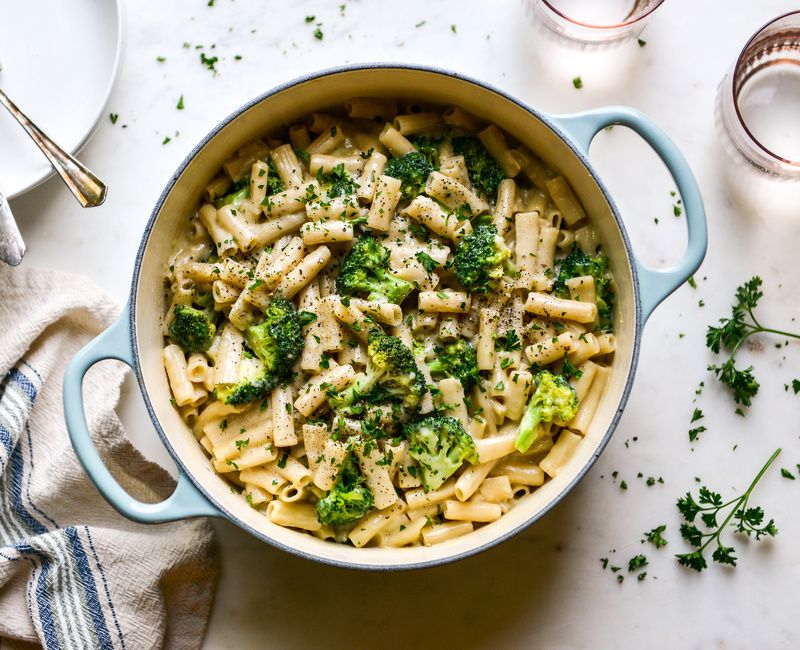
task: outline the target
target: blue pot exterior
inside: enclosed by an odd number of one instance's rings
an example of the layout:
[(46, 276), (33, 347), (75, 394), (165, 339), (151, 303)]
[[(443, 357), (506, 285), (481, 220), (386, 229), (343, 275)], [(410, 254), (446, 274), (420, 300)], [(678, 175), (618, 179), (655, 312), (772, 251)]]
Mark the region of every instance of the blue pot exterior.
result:
[[(707, 243), (704, 209), (696, 183), (686, 162), (667, 136), (638, 111), (624, 107), (610, 107), (568, 116), (548, 115), (532, 108), (490, 85), (446, 70), (401, 64), (371, 64), (334, 68), (300, 78), (264, 93), (225, 118), (194, 148), (170, 179), (155, 206), (144, 232), (137, 256), (132, 281), (130, 299), (118, 322), (81, 352), (82, 357), (74, 370), (65, 380), (65, 410), (76, 450), (90, 475), (109, 501), (124, 514), (139, 521), (156, 522), (205, 515), (223, 516), (262, 540), (293, 554), (340, 567), (387, 571), (421, 568), (458, 560), (476, 554), (504, 541), (538, 520), (560, 501), (586, 474), (611, 438), (628, 399), (635, 375), (643, 326), (653, 309), (698, 268), (704, 256)], [(630, 263), (633, 283), (635, 314), (633, 353), (622, 397), (608, 429), (592, 458), (557, 497), (521, 525), (481, 546), (436, 561), (383, 565), (361, 565), (322, 558), (278, 542), (232, 515), (196, 480), (175, 452), (157, 418), (143, 378), (136, 341), (137, 316), (135, 307), (143, 256), (155, 222), (167, 197), (187, 167), (202, 148), (228, 124), (262, 101), (293, 86), (324, 76), (361, 70), (398, 68), (448, 76), (482, 87), (516, 104), (547, 125), (572, 151), (591, 175), (604, 194), (619, 228)], [(156, 430), (180, 469), (179, 498), (150, 513), (131, 503), (131, 498), (110, 488), (102, 472), (108, 473), (99, 458), (91, 458), (80, 432), (83, 409), (80, 399), (80, 377), (93, 362), (111, 356), (123, 360), (134, 369), (149, 414)], [(674, 177), (684, 202), (690, 232), (688, 253), (677, 267), (663, 271), (656, 271), (643, 265), (637, 260), (615, 203), (588, 161), (587, 155), (589, 144), (596, 133), (610, 124), (623, 124), (632, 128), (645, 138), (662, 158)], [(68, 396), (67, 383), (72, 386)]]

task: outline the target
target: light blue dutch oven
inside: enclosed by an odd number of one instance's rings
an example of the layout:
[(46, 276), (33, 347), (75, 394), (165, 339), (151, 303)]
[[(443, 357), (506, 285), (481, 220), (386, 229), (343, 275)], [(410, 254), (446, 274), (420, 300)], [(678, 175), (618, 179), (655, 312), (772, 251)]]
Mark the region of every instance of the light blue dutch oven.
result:
[[(642, 113), (628, 107), (608, 107), (571, 115), (549, 115), (531, 108), (510, 96), (483, 83), (441, 70), (401, 65), (368, 65), (335, 69), (305, 77), (267, 92), (230, 115), (200, 142), (170, 179), (148, 222), (137, 257), (129, 302), (118, 321), (77, 354), (66, 373), (64, 388), (65, 415), (75, 451), (100, 492), (123, 515), (139, 522), (157, 523), (199, 516), (222, 516), (274, 546), (320, 562), (354, 568), (385, 570), (429, 566), (469, 556), (503, 541), (539, 519), (585, 475), (610, 439), (625, 405), (633, 380), (643, 326), (653, 309), (697, 270), (707, 249), (706, 219), (700, 192), (687, 163), (670, 139)], [(617, 351), (607, 390), (591, 427), (572, 460), (558, 476), (531, 494), (500, 519), (462, 537), (435, 546), (397, 549), (357, 548), (322, 541), (309, 535), (274, 525), (231, 491), (228, 484), (216, 474), (194, 436), (170, 404), (170, 392), (161, 360), (162, 338), (158, 315), (163, 311), (162, 271), (177, 235), (197, 206), (204, 188), (226, 158), (246, 142), (285, 125), (310, 112), (328, 109), (356, 96), (411, 98), (422, 102), (459, 106), (493, 123), (536, 152), (568, 179), (601, 234), (619, 290), (616, 324)], [(587, 159), (588, 146), (599, 131), (612, 124), (632, 128), (656, 151), (671, 173), (684, 204), (689, 243), (682, 260), (673, 268), (658, 270), (643, 265), (633, 253), (622, 220), (610, 196)], [(132, 366), (156, 431), (180, 469), (176, 490), (164, 503), (148, 504), (135, 500), (118, 485), (102, 461), (92, 441), (85, 419), (81, 390), (83, 376), (94, 363), (111, 357)]]

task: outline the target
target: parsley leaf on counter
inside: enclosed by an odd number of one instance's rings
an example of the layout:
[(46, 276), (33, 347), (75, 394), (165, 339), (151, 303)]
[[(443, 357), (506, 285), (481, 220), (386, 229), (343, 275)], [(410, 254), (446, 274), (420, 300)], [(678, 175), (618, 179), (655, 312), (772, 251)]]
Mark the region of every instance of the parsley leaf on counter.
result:
[(648, 560), (642, 553), (631, 558), (628, 563), (628, 571), (631, 572), (637, 571), (643, 568), (648, 565)]
[(583, 87), (583, 83), (581, 77), (579, 76), (574, 78), (572, 82), (575, 89), (580, 89)]
[(215, 66), (219, 59), (215, 56), (211, 57), (207, 57), (204, 52), (200, 52), (200, 62), (216, 75), (217, 73)]
[(662, 534), (666, 529), (666, 524), (658, 526), (645, 534), (645, 538), (640, 541), (643, 543), (648, 542), (659, 548), (663, 547), (668, 543)]
[[(690, 429), (688, 433), (689, 438), (690, 442), (694, 442), (697, 438), (699, 434), (704, 432), (707, 430), (705, 426), (701, 425), (697, 427)], [(702, 419), (704, 415), (701, 409), (695, 408), (690, 421), (690, 424)]]
[[(734, 532), (753, 536), (757, 542), (763, 536), (776, 536), (778, 531), (772, 518), (764, 524), (765, 513), (761, 507), (748, 507), (748, 502), (752, 491), (781, 451), (779, 447), (762, 467), (748, 488), (742, 495), (725, 502), (719, 493), (711, 491), (705, 486), (700, 487), (697, 501), (689, 491), (676, 502), (677, 508), (685, 520), (680, 529), (681, 536), (696, 550), (675, 555), (680, 564), (699, 572), (707, 568), (705, 551), (713, 542), (717, 545), (712, 554), (712, 560), (718, 563), (737, 566), (737, 559), (734, 547), (723, 544), (721, 537), (729, 524), (734, 525)], [(699, 528), (695, 521), (698, 515), (704, 529)], [(727, 511), (727, 515), (721, 523), (717, 520)]]
[(753, 366), (743, 369), (735, 367), (735, 356), (739, 348), (751, 335), (764, 332), (799, 339), (800, 335), (763, 326), (755, 317), (754, 310), (763, 295), (761, 277), (755, 276), (736, 289), (736, 302), (732, 307), (731, 316), (720, 320), (717, 326), (709, 326), (706, 335), (706, 346), (717, 354), (722, 350), (729, 352), (728, 360), (721, 364), (711, 364), (707, 368), (714, 373), (720, 381), (728, 387), (736, 403), (749, 407), (760, 386), (753, 373)]
[(697, 438), (699, 434), (704, 432), (708, 429), (706, 427), (701, 425), (700, 427), (693, 428), (688, 431), (688, 434), (690, 442), (694, 442)]

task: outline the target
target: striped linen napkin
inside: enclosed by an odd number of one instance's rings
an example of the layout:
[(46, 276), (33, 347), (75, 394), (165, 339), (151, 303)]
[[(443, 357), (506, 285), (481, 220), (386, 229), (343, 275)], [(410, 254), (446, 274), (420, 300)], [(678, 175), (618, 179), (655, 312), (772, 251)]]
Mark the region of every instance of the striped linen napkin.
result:
[[(81, 467), (71, 447), (63, 417), (61, 384), (67, 363), (84, 344), (110, 324), (118, 310), (107, 296), (84, 278), (50, 271), (0, 266), (0, 512), (0, 647), (105, 648), (136, 650), (143, 648), (195, 648), (200, 645), (210, 610), (217, 574), (211, 525), (204, 519), (149, 526), (136, 524), (123, 518), (104, 501)], [(84, 390), (88, 420), (100, 452), (113, 474), (129, 492), (144, 501), (159, 501), (170, 494), (175, 484), (165, 470), (145, 460), (127, 440), (114, 411), (125, 369), (118, 361), (98, 364), (87, 374)]]

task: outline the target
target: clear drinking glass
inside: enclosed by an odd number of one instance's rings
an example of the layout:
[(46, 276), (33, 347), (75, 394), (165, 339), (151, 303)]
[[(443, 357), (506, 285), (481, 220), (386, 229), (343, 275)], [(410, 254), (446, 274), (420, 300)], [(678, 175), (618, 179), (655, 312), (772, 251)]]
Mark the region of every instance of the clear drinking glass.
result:
[(715, 120), (723, 146), (736, 162), (743, 163), (774, 178), (800, 181), (800, 10), (780, 16), (769, 22), (756, 32), (746, 44), (729, 74), (725, 76), (719, 86), (715, 109)]
[(586, 49), (594, 49), (614, 47), (639, 36), (651, 15), (665, 0), (523, 0), (529, 18), (541, 24), (553, 35), (570, 41), (576, 46)]

